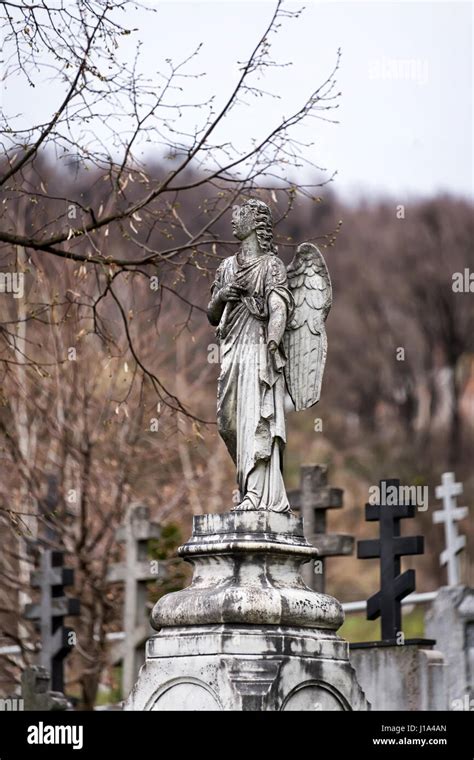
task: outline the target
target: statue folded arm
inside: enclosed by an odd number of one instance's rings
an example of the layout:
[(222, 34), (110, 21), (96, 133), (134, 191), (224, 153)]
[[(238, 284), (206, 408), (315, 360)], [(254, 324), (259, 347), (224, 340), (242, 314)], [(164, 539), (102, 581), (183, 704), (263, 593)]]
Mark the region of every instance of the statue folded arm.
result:
[(267, 322), (267, 346), (270, 353), (273, 357), (273, 362), (277, 370), (281, 369), (285, 363), (285, 355), (283, 349), (283, 340), (287, 325), (294, 308), (294, 302), (288, 287), (287, 274), (286, 269), (282, 261), (275, 256), (271, 262), (267, 276), (266, 291), (268, 315)]
[(220, 290), (212, 296), (207, 308), (207, 314), (209, 322), (212, 326), (216, 326), (219, 324), (225, 305), (220, 295)]
[(269, 294), (268, 301), (269, 318), (268, 322), (267, 345), (270, 351), (275, 351), (280, 345), (286, 328), (288, 312), (286, 304), (283, 298), (279, 295), (277, 291), (273, 291)]
[(227, 303), (237, 301), (243, 296), (243, 289), (238, 286), (233, 284), (223, 285), (223, 273), (220, 266), (216, 273), (216, 277), (210, 301), (207, 308), (207, 314), (209, 322), (213, 326), (218, 326)]

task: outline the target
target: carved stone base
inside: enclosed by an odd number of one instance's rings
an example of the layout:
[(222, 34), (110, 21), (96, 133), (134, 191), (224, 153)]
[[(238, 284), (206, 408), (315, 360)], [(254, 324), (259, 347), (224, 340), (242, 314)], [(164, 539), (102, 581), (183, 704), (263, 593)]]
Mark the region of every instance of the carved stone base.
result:
[(195, 567), (191, 585), (181, 591), (166, 595), (157, 602), (152, 614), (152, 625), (157, 630), (171, 626), (231, 623), (241, 624), (282, 625), (338, 629), (344, 618), (341, 604), (331, 596), (314, 592), (305, 585), (301, 576), (301, 565), (317, 557), (317, 549), (309, 545), (303, 533), (302, 520), (291, 513), (274, 513), (266, 511), (250, 511), (210, 515), (194, 516), (193, 534), (190, 540), (178, 550), (179, 555)]
[(146, 662), (140, 673), (139, 679), (125, 706), (126, 710), (161, 711), (174, 710), (208, 711), (215, 710), (238, 711), (323, 710), (340, 711), (369, 709), (348, 659), (348, 645), (334, 633), (315, 629), (295, 629), (273, 626), (223, 626), (166, 629), (148, 641)]
[(348, 660), (348, 645), (335, 634), (345, 618), (341, 606), (333, 597), (309, 589), (301, 578), (301, 565), (317, 557), (317, 550), (304, 538), (302, 520), (291, 513), (277, 514), (266, 510), (195, 516), (192, 537), (178, 552), (194, 566), (193, 580), (188, 588), (165, 596), (158, 601), (152, 613), (152, 626), (161, 632), (148, 641), (146, 662), (140, 673), (138, 681), (124, 708), (130, 710), (332, 710), (367, 709), (367, 703)]

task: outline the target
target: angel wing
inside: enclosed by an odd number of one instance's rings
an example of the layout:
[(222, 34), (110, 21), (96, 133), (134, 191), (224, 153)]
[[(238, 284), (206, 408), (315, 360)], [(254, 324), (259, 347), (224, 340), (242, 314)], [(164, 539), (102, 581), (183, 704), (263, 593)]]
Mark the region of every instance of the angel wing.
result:
[(288, 391), (297, 411), (312, 407), (319, 399), (327, 351), (327, 338), (324, 324), (332, 303), (332, 288), (327, 266), (319, 249), (313, 244), (306, 242), (299, 246), (292, 261), (287, 268), (288, 284), (295, 301), (295, 309), (285, 331), (283, 342), (287, 358), (285, 369), (285, 377)]

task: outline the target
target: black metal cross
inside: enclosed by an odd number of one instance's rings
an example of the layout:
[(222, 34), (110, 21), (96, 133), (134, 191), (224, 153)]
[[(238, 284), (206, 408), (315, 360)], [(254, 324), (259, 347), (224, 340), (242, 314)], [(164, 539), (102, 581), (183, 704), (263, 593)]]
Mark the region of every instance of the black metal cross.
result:
[(38, 621), (41, 639), (41, 650), (39, 660), (39, 664), (47, 669), (51, 676), (51, 686), (54, 691), (64, 692), (64, 677), (63, 660), (73, 646), (71, 639), (72, 629), (64, 627), (64, 617), (79, 614), (80, 610), (79, 599), (67, 597), (64, 592), (64, 587), (74, 585), (74, 571), (70, 568), (63, 567), (64, 556), (62, 552), (47, 549), (42, 552), (41, 557), (40, 568), (32, 573), (31, 586), (40, 589), (40, 602), (26, 605), (25, 616), (28, 620)]
[[(405, 503), (400, 497), (400, 482), (397, 478), (380, 481), (380, 505), (365, 504), (365, 520), (370, 521), (380, 521), (380, 539), (360, 540), (357, 546), (357, 555), (359, 559), (380, 558), (380, 590), (367, 600), (367, 620), (373, 620), (380, 616), (382, 640), (395, 642), (401, 631), (401, 600), (415, 590), (415, 571), (411, 569), (401, 573), (401, 556), (422, 554), (424, 550), (423, 536), (400, 537), (400, 519), (415, 517), (415, 504)], [(386, 500), (386, 494), (390, 494), (390, 504)]]

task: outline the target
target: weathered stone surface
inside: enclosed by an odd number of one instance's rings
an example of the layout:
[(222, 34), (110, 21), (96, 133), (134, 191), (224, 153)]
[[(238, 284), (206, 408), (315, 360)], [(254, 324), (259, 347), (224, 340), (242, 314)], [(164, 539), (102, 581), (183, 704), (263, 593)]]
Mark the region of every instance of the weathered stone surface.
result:
[(356, 672), (357, 679), (365, 693), (372, 710), (407, 711), (434, 710), (446, 710), (445, 672), (444, 661), (441, 652), (425, 646), (407, 643), (403, 645), (380, 646), (375, 645), (371, 647), (352, 645), (350, 651), (350, 660)]
[(158, 601), (153, 612), (153, 625), (160, 633), (148, 641), (146, 662), (125, 707), (129, 710), (318, 710), (367, 709), (367, 704), (349, 663), (347, 643), (338, 637), (336, 631), (343, 621), (343, 612), (339, 603), (330, 596), (312, 591), (301, 580), (301, 565), (318, 554), (304, 538), (301, 519), (291, 514), (251, 511), (194, 517), (193, 537), (178, 552), (194, 566), (192, 585), (182, 591), (167, 595)]
[(337, 629), (344, 622), (342, 607), (333, 597), (308, 590), (301, 577), (301, 565), (317, 555), (317, 550), (309, 545), (303, 534), (302, 521), (291, 514), (250, 511), (218, 515), (195, 516), (193, 536), (179, 551), (180, 555), (195, 566), (192, 585), (181, 591), (161, 597), (153, 610), (152, 623), (156, 629), (167, 626), (232, 623), (240, 624), (304, 626)]
[(21, 678), (21, 693), (24, 704), (25, 711), (63, 711), (72, 707), (63, 693), (50, 690), (50, 675), (46, 668), (42, 666), (29, 666), (23, 672)]
[(333, 632), (272, 626), (224, 626), (166, 629), (149, 641), (146, 663), (140, 674), (140, 678), (126, 705), (127, 710), (248, 710), (269, 711), (292, 710), (367, 710), (367, 704), (347, 658), (347, 644)]
[(474, 589), (464, 586), (441, 588), (425, 617), (425, 631), (427, 635), (436, 639), (438, 649), (443, 653), (446, 664), (446, 677), (447, 709), (453, 710), (464, 709), (465, 699), (467, 695), (467, 704), (474, 699)]

